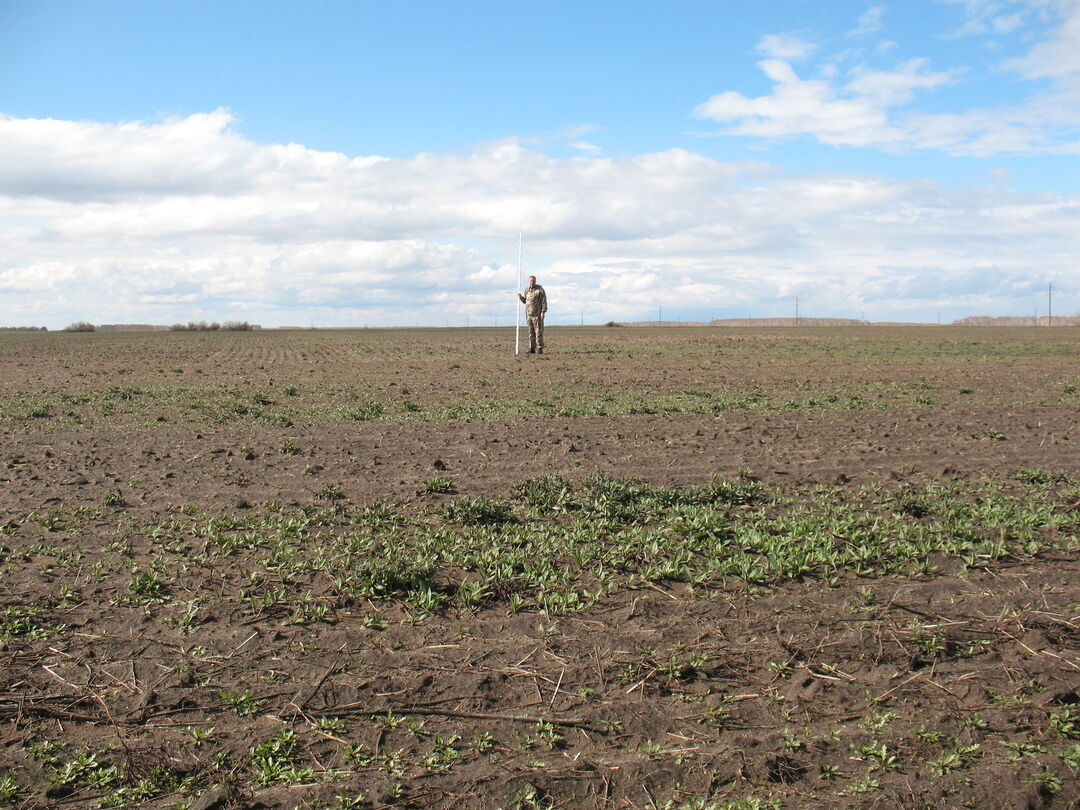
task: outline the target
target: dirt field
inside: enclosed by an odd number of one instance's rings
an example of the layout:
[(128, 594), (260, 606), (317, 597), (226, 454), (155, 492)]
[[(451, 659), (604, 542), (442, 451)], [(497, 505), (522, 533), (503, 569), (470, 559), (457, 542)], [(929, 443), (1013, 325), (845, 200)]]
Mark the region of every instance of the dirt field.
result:
[(549, 355), (513, 357), (510, 329), (196, 333), (0, 334), (0, 807), (592, 808), (1064, 808), (1080, 806), (1080, 329), (852, 327), (831, 329), (549, 328)]

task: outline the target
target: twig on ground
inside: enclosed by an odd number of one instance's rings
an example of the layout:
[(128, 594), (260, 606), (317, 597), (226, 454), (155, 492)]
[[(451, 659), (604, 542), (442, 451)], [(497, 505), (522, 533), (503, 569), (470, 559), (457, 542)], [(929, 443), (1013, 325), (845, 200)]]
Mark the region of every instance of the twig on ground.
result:
[(397, 707), (389, 706), (378, 709), (368, 707), (366, 703), (357, 705), (348, 705), (309, 712), (313, 716), (332, 716), (344, 714), (350, 714), (375, 717), (388, 714), (425, 715), (451, 717), (467, 719), (498, 720), (513, 722), (522, 722), (535, 723), (544, 722), (562, 726), (583, 728), (601, 734), (602, 730), (592, 726), (585, 718), (563, 717), (545, 717), (530, 715), (517, 715), (490, 713), (464, 712), (417, 707)]

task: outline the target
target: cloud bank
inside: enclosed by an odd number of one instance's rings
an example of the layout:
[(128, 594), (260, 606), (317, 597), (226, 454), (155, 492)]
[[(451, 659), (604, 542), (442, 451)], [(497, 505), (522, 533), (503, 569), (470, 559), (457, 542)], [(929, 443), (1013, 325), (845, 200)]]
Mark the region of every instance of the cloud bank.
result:
[[(1008, 311), (1052, 277), (1064, 282), (1072, 273), (1080, 227), (1080, 198), (1011, 192), (996, 184), (948, 193), (929, 183), (850, 175), (792, 174), (761, 162), (723, 162), (679, 149), (627, 157), (551, 157), (511, 139), (484, 144), (467, 154), (420, 154), (405, 160), (326, 153), (295, 145), (257, 144), (242, 137), (230, 112), (219, 110), (179, 119), (115, 124), (0, 118), (0, 290), (7, 322), (61, 326), (73, 320), (158, 322), (242, 318), (268, 324), (354, 325), (508, 323), (512, 316), (517, 232), (527, 233), (527, 266), (550, 290), (554, 323), (649, 318), (659, 305), (673, 318), (785, 314), (797, 295), (804, 314), (905, 318), (943, 307)], [(886, 87), (878, 95), (906, 92)]]

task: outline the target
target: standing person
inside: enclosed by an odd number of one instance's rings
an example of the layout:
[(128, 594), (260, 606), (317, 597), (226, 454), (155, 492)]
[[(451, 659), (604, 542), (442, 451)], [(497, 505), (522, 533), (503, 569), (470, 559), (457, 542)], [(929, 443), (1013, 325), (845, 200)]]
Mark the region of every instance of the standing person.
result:
[(528, 278), (529, 285), (523, 294), (518, 295), (521, 302), (525, 304), (527, 322), (529, 327), (530, 345), (529, 353), (535, 353), (544, 354), (544, 319), (547, 309), (547, 298), (543, 287), (537, 284), (535, 275)]

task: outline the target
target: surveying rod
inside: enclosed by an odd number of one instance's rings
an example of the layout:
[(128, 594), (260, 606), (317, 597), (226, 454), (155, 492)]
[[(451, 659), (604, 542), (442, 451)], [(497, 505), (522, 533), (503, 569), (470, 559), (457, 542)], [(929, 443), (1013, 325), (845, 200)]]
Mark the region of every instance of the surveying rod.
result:
[[(517, 267), (517, 282), (515, 292), (515, 300), (520, 293), (521, 287), (522, 259), (522, 232), (519, 231), (519, 251)], [(519, 355), (520, 351), (520, 321), (521, 307), (515, 304), (515, 355)]]

